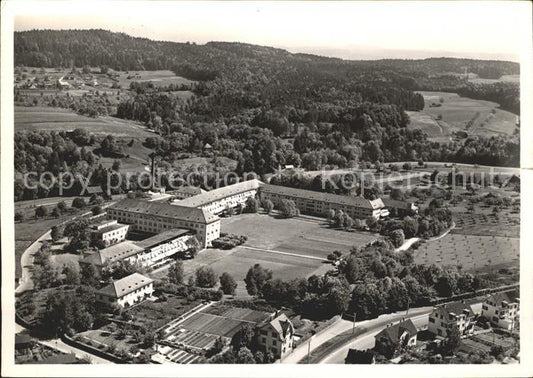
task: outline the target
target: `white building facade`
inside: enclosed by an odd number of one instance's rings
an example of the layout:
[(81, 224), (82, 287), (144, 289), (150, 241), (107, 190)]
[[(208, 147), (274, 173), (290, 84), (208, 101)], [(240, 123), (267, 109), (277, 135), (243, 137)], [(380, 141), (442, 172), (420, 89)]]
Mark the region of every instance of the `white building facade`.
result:
[(489, 320), (494, 326), (508, 330), (511, 330), (515, 327), (519, 317), (519, 299), (507, 293), (497, 293), (492, 295), (483, 302), (482, 307), (482, 315)]
[(95, 292), (96, 302), (104, 306), (110, 306), (117, 305), (124, 308), (139, 303), (153, 294), (153, 280), (138, 273), (135, 273), (116, 281), (105, 287)]

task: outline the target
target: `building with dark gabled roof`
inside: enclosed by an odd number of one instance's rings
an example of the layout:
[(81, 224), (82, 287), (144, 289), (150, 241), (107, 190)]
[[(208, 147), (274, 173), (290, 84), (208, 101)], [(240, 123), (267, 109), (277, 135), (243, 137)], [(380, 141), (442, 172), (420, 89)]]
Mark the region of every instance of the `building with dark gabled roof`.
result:
[(407, 319), (395, 324), (389, 324), (375, 336), (375, 350), (382, 354), (382, 355), (391, 357), (397, 352), (416, 345), (417, 337), (418, 332), (411, 319)]
[(258, 343), (266, 352), (270, 352), (277, 358), (282, 359), (293, 350), (294, 331), (294, 327), (288, 318), (284, 313), (263, 324), (258, 326)]
[(130, 229), (134, 231), (157, 233), (173, 229), (180, 228), (191, 230), (196, 234), (198, 240), (203, 248), (209, 246), (213, 240), (220, 236), (220, 221), (219, 217), (202, 208), (183, 206), (176, 204), (171, 205), (166, 203), (150, 202), (138, 199), (125, 199), (108, 208), (106, 216), (110, 219), (115, 219), (122, 223), (131, 225)]
[(389, 215), (381, 199), (369, 200), (359, 196), (347, 195), (341, 195), (324, 192), (320, 192), (269, 184), (263, 184), (259, 190), (261, 201), (269, 200), (273, 202), (275, 206), (279, 206), (284, 199), (293, 201), (301, 213), (326, 216), (328, 210), (341, 210), (352, 218), (365, 219), (369, 217), (373, 217), (377, 219)]
[(473, 333), (475, 324), (476, 314), (470, 305), (459, 302), (455, 302), (435, 307), (429, 317), (428, 327), (428, 331), (439, 337), (446, 338), (449, 329), (456, 327), (461, 335), (468, 335)]
[(512, 330), (516, 325), (519, 319), (519, 308), (520, 300), (518, 291), (512, 291), (508, 292), (496, 293), (488, 297), (482, 304), (482, 315), (490, 321), (494, 326), (508, 330)]
[(401, 217), (409, 216), (414, 215), (418, 212), (418, 207), (412, 202), (399, 200), (395, 200), (390, 198), (383, 198), (382, 200), (387, 209), (392, 213), (395, 213), (396, 216)]
[(140, 302), (146, 297), (152, 296), (153, 290), (153, 280), (138, 273), (135, 273), (116, 281), (95, 292), (96, 302), (107, 307), (116, 304), (122, 307), (128, 307)]
[(213, 214), (220, 214), (228, 208), (232, 208), (240, 205), (244, 205), (246, 201), (249, 197), (255, 197), (259, 189), (264, 184), (257, 179), (253, 179), (214, 189), (197, 195), (191, 196), (182, 200), (175, 201), (171, 204), (175, 205), (198, 208), (206, 210)]
[(345, 364), (375, 364), (375, 355), (372, 351), (368, 350), (363, 351), (363, 350), (352, 349), (350, 348), (347, 355), (345, 359)]

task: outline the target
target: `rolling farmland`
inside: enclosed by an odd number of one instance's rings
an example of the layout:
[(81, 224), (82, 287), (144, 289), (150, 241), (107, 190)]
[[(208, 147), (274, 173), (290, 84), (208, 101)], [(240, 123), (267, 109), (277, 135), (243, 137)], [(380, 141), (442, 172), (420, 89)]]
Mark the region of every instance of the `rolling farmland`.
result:
[[(454, 93), (438, 92), (419, 92), (423, 95), (425, 102), (425, 107), (423, 111), (417, 112), (407, 112), (411, 120), (408, 129), (420, 129), (427, 133), (430, 140), (441, 142), (450, 142), (453, 132), (465, 131), (470, 135), (490, 136), (495, 135), (513, 135), (515, 128), (516, 116), (508, 111), (499, 109), (498, 104), (488, 101), (476, 100), (460, 96)], [(436, 103), (441, 106), (431, 106)], [(471, 127), (466, 126), (470, 121)]]

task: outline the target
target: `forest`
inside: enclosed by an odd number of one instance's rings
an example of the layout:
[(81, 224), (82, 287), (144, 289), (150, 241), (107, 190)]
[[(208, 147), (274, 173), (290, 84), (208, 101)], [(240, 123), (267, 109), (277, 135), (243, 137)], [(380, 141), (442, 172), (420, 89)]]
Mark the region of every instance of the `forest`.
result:
[[(517, 136), (469, 137), (463, 140), (440, 143), (430, 141), (422, 131), (406, 129), (410, 121), (406, 111), (424, 109), (424, 99), (416, 90), (452, 91), (468, 97), (498, 102), (502, 108), (519, 113), (519, 85), (514, 83), (473, 84), (466, 81), (462, 74), (466, 70), (487, 78), (519, 73), (519, 64), (511, 62), (442, 58), (415, 60), (349, 61), (304, 54), (292, 54), (282, 49), (238, 43), (211, 42), (204, 45), (156, 41), (100, 30), (39, 31), (15, 32), (15, 65), (35, 67), (103, 67), (115, 70), (148, 70), (171, 69), (177, 74), (196, 81), (186, 87), (195, 95), (184, 99), (172, 93), (180, 88), (132, 82), (130, 87), (120, 89), (126, 95), (113, 107), (105, 96), (71, 98), (63, 96), (44, 100), (34, 99), (39, 105), (69, 108), (90, 116), (109, 115), (142, 122), (157, 133), (144, 141), (144, 145), (155, 151), (164, 166), (170, 167), (183, 156), (204, 156), (203, 145), (211, 145), (211, 158), (225, 157), (237, 162), (237, 172), (271, 173), (280, 166), (290, 164), (310, 170), (353, 167), (365, 162), (389, 162), (410, 160), (463, 162), (500, 166), (520, 166), (520, 146)], [(41, 171), (52, 168), (53, 173), (68, 167), (85, 172), (98, 167), (97, 158), (69, 135), (53, 133), (16, 133), (15, 147), (18, 158), (16, 169), (19, 174), (31, 170)], [(98, 155), (121, 158), (121, 142), (88, 135)], [(24, 102), (17, 91), (15, 98), (28, 107), (36, 104)], [(213, 165), (213, 172), (224, 168), (219, 163)], [(20, 193), (20, 199), (35, 195)]]

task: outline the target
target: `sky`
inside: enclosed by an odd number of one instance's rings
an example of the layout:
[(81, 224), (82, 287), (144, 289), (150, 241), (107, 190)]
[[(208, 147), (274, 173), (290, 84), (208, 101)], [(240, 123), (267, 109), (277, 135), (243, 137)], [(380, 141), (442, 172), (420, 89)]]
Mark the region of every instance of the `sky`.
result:
[(17, 0), (8, 0), (15, 9), (15, 30), (46, 29), (78, 29), (99, 28), (152, 39), (182, 42), (190, 41), (201, 44), (211, 41), (237, 41), (284, 48), (292, 52), (305, 52), (351, 59), (400, 58), (422, 58), (434, 56), (448, 56), (519, 61), (521, 47), (531, 39), (530, 21), (531, 7), (527, 1), (440, 2), (430, 1), (388, 2), (238, 2), (132, 1), (128, 2), (86, 1), (41, 1), (36, 3)]

